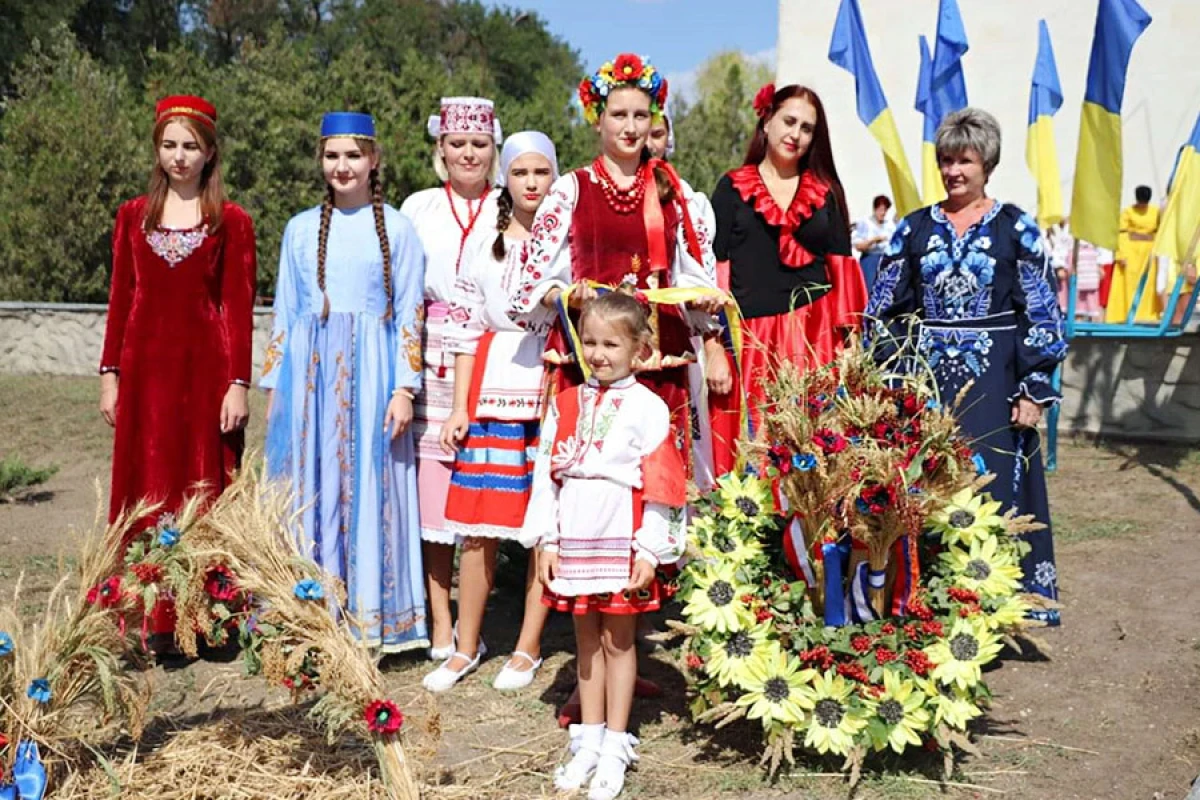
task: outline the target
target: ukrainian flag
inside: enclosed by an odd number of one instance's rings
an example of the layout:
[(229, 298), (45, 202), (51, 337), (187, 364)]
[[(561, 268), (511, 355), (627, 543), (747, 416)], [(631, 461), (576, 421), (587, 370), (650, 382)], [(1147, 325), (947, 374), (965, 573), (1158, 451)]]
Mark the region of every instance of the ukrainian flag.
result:
[(859, 117), (881, 146), (889, 181), (899, 217), (903, 217), (921, 206), (912, 172), (902, 145), (894, 118), (889, 108), (871, 57), (859, 6), (857, 0), (841, 0), (828, 55), (830, 61), (851, 73), (855, 77), (857, 110)]
[(933, 102), (931, 82), (932, 76), (932, 61), (926, 37), (922, 34), (919, 38), (920, 56), (920, 66), (915, 107), (923, 116), (922, 159), (922, 201), (925, 206), (941, 202), (946, 196), (938, 167), (934, 140), (937, 128), (940, 121)]
[(1134, 0), (1100, 0), (1094, 34), (1082, 113), (1072, 198), (1071, 227), (1075, 236), (1107, 249), (1116, 250), (1118, 241), (1122, 175), (1122, 143), (1121, 110), (1128, 66), (1133, 45), (1151, 21), (1150, 15)]
[(1195, 261), (1200, 252), (1198, 237), (1200, 233), (1200, 117), (1198, 117), (1190, 136), (1180, 152), (1176, 162), (1166, 208), (1162, 215), (1154, 245), (1154, 252), (1180, 263)]
[(1064, 101), (1048, 28), (1045, 19), (1039, 21), (1039, 43), (1033, 75), (1029, 105), (1026, 161), (1038, 185), (1037, 221), (1043, 229), (1063, 219), (1063, 201), (1052, 118)]

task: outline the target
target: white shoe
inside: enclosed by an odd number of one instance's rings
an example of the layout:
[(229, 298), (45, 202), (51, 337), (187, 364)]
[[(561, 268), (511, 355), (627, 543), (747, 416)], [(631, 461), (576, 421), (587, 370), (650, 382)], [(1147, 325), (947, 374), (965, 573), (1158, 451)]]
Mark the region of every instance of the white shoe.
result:
[(448, 664), (457, 656), (467, 659), (467, 654), (455, 652), (439, 667), (425, 676), (422, 682), (424, 687), (429, 691), (437, 693), (449, 690), (464, 677), (477, 669), (481, 659), (486, 654), (482, 646), (473, 659), (469, 660), (466, 666), (458, 670), (449, 669)]
[(588, 800), (614, 800), (623, 790), (627, 766), (639, 758), (633, 748), (638, 742), (637, 738), (626, 732), (619, 733), (606, 731), (604, 740), (594, 774), (589, 786)]
[(452, 629), (452, 640), (450, 644), (441, 647), (431, 646), (427, 651), (428, 656), (431, 661), (443, 661), (447, 660), (453, 656), (456, 650), (457, 644), (457, 621)]
[[(518, 690), (528, 687), (534, 681), (537, 672), (544, 660), (540, 658), (535, 660), (528, 654), (522, 651), (513, 651), (509, 659), (494, 680), (493, 688), (504, 691)], [(513, 667), (512, 662), (518, 658), (523, 659), (531, 665), (530, 669), (522, 671)]]
[(604, 724), (598, 723), (594, 725), (573, 724), (569, 726), (569, 748), (573, 755), (572, 759), (554, 771), (554, 786), (561, 791), (573, 791), (582, 788), (594, 771), (600, 758), (600, 748), (604, 734)]

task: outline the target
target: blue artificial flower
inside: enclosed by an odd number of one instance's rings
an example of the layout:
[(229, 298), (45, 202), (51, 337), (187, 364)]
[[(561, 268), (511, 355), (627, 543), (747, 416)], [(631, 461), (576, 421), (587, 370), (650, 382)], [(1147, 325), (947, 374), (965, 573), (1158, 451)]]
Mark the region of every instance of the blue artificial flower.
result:
[(794, 468), (802, 472), (806, 472), (816, 468), (818, 462), (815, 456), (810, 453), (794, 454), (791, 461)]
[(12, 637), (6, 632), (0, 630), (0, 657), (8, 656), (14, 651), (14, 643)]
[(304, 600), (320, 600), (324, 598), (324, 592), (323, 587), (319, 581), (310, 578), (306, 578), (298, 582), (294, 588), (294, 593), (297, 598)]
[(857, 498), (855, 502), (856, 508), (861, 514), (867, 514), (871, 511), (870, 506), (866, 501), (861, 498)]
[(988, 469), (986, 463), (980, 454), (977, 453), (972, 456), (972, 462), (976, 469), (978, 475), (983, 475), (987, 473)]
[(860, 436), (852, 436), (847, 438), (851, 445), (856, 446), (861, 445), (864, 439)]
[(158, 544), (167, 548), (174, 546), (179, 541), (180, 535), (179, 530), (173, 527), (166, 527), (159, 532), (158, 539)]
[(940, 403), (934, 398), (929, 398), (926, 402), (925, 407), (930, 410), (938, 410), (940, 407)]
[(37, 702), (44, 704), (49, 702), (52, 694), (50, 684), (48, 680), (43, 677), (32, 680), (27, 690), (27, 696)]
[(838, 386), (836, 390), (836, 396), (840, 399), (845, 399), (848, 395), (847, 389), (843, 386)]

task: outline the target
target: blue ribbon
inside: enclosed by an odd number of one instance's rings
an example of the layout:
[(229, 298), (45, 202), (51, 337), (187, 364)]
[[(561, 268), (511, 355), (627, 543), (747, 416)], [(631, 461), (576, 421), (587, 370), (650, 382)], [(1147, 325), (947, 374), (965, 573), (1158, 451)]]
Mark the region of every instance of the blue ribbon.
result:
[(844, 547), (837, 542), (823, 542), (822, 547), (822, 554), (824, 569), (824, 621), (826, 626), (839, 627), (846, 625), (845, 595), (843, 589), (844, 563), (843, 556), (848, 554), (849, 546)]
[[(16, 796), (23, 800), (42, 800), (47, 784), (47, 773), (42, 763), (36, 742), (24, 740), (18, 744), (16, 760), (12, 770), (12, 777), (15, 784)], [(1, 793), (0, 799), (7, 800)]]
[(15, 786), (11, 784), (0, 785), (0, 800), (18, 800), (16, 792), (17, 791)]

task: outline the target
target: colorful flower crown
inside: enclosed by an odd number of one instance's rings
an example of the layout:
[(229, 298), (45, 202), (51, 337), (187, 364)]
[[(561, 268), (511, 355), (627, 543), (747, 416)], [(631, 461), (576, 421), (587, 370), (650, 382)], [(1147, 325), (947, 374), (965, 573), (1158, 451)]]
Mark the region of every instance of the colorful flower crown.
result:
[(635, 54), (622, 53), (613, 60), (602, 65), (597, 72), (584, 78), (579, 85), (579, 97), (586, 121), (590, 124), (597, 123), (611, 90), (628, 87), (641, 89), (650, 95), (652, 116), (659, 117), (662, 113), (668, 97), (668, 82), (648, 60)]

